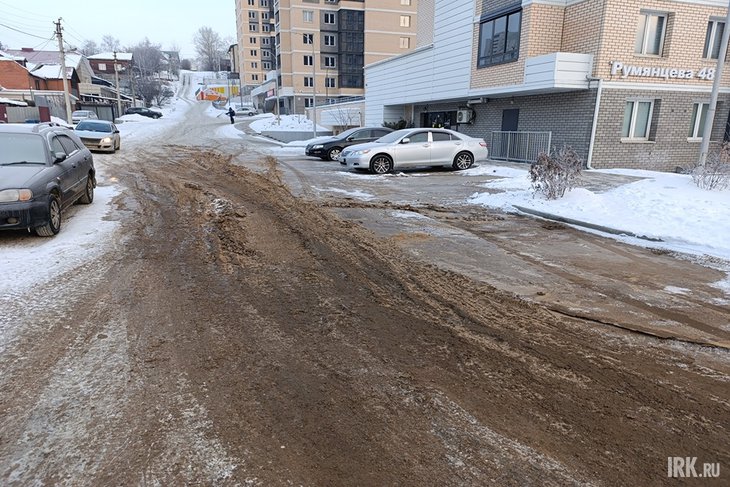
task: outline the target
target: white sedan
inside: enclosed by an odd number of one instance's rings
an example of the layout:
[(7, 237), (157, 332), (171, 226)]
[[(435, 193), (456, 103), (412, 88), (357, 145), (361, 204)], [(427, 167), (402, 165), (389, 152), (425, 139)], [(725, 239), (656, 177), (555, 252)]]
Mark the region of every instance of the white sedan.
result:
[(384, 174), (397, 169), (424, 166), (450, 166), (457, 170), (469, 169), (475, 161), (485, 161), (488, 157), (487, 143), (482, 139), (474, 138), (448, 129), (416, 128), (395, 131), (369, 143), (354, 145), (343, 150), (339, 157), (340, 163), (350, 168), (367, 170), (377, 174)]

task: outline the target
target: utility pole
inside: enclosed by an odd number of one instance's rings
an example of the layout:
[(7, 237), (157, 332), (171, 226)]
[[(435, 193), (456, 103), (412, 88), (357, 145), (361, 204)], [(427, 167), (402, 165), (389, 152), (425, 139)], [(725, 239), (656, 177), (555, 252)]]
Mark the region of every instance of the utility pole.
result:
[(317, 136), (317, 114), (316, 91), (316, 72), (315, 51), (314, 34), (310, 34), (312, 35), (312, 69), (313, 103), (313, 137), (316, 138)]
[(114, 61), (115, 81), (116, 88), (117, 110), (117, 117), (122, 116), (121, 103), (120, 91), (119, 80), (119, 67), (117, 63), (117, 53), (115, 50), (113, 53), (114, 57)]
[[(712, 130), (723, 69), (728, 47), (728, 41), (730, 37), (730, 4), (729, 4), (724, 26), (723, 34), (720, 47), (713, 85), (712, 92), (704, 127), (703, 136), (700, 152), (699, 165), (704, 166), (709, 152), (710, 138)], [(701, 116), (698, 110), (697, 117)]]
[(134, 66), (130, 61), (129, 68), (129, 75), (130, 83), (132, 98), (132, 107), (136, 107), (135, 83), (133, 70), (134, 72)]
[(66, 110), (67, 123), (72, 124), (72, 118), (71, 101), (69, 91), (69, 84), (67, 78), (67, 73), (65, 59), (65, 53), (63, 45), (62, 29), (61, 24), (61, 17), (58, 21), (53, 23), (56, 25), (56, 34), (58, 41), (60, 55), (61, 67), (62, 72), (61, 72)]

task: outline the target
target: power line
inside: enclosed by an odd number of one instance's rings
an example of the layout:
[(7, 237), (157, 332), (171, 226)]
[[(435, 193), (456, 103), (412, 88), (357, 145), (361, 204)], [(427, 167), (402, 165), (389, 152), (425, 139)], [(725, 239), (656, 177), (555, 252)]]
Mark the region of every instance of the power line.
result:
[(8, 29), (28, 36), (37, 38), (45, 40), (47, 38), (33, 34), (14, 28), (0, 22), (0, 26), (4, 27)]

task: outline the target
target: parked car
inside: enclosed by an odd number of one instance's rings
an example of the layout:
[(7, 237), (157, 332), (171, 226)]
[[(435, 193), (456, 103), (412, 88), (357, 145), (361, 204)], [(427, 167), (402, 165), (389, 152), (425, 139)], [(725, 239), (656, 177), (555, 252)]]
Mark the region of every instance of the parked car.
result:
[(339, 157), (340, 163), (350, 168), (368, 170), (377, 174), (383, 174), (398, 169), (420, 166), (449, 166), (457, 170), (469, 169), (475, 161), (483, 161), (489, 157), (486, 142), (482, 139), (475, 138), (447, 129), (414, 128), (395, 131), (370, 143), (353, 145), (344, 150)]
[(77, 201), (89, 205), (93, 200), (96, 183), (93, 156), (71, 130), (48, 124), (2, 124), (0, 128), (0, 230), (11, 229), (29, 229), (41, 236), (53, 236), (61, 230), (62, 211)]
[(155, 111), (145, 107), (130, 107), (125, 110), (125, 114), (137, 114), (155, 119), (161, 118), (163, 116), (161, 112)]
[(76, 134), (84, 145), (91, 150), (114, 152), (120, 149), (121, 142), (120, 137), (120, 132), (114, 123), (108, 121), (98, 120), (86, 120), (78, 123), (75, 129)]
[(83, 120), (94, 119), (98, 119), (97, 115), (94, 111), (88, 110), (77, 110), (72, 113), (72, 124), (76, 124)]
[(259, 110), (251, 104), (233, 104), (228, 106), (233, 108), (237, 115), (253, 116), (259, 113)]
[(359, 127), (347, 130), (335, 136), (328, 140), (321, 140), (315, 141), (306, 146), (305, 155), (310, 156), (319, 157), (324, 160), (337, 160), (340, 153), (344, 148), (355, 144), (359, 144), (373, 141), (392, 132), (392, 129), (384, 127)]

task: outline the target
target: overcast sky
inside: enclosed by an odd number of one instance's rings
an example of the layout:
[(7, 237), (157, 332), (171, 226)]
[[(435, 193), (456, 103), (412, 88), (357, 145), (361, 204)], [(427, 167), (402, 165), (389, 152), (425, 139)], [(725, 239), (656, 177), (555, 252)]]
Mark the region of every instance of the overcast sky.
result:
[(133, 45), (147, 37), (155, 44), (161, 44), (164, 51), (176, 43), (181, 51), (181, 58), (195, 58), (195, 53), (192, 38), (201, 26), (209, 26), (224, 39), (229, 38), (235, 43), (235, 2), (231, 0), (216, 0), (205, 2), (197, 2), (186, 0), (124, 0), (91, 2), (87, 0), (0, 0), (0, 42), (8, 48), (16, 49), (26, 47), (58, 49), (55, 41), (45, 44), (55, 31), (52, 22), (61, 17), (64, 28), (64, 39), (73, 46), (81, 46), (86, 39), (100, 43), (103, 35), (111, 35), (120, 40), (122, 46)]

